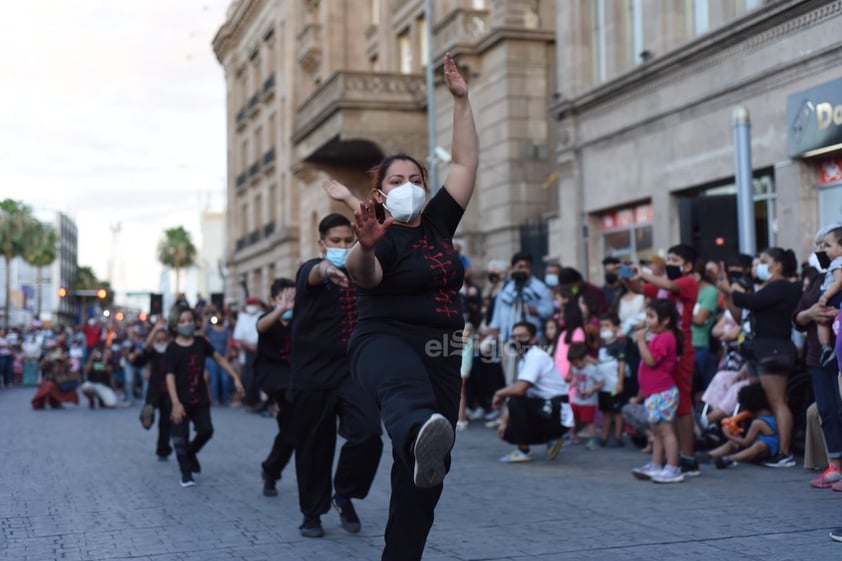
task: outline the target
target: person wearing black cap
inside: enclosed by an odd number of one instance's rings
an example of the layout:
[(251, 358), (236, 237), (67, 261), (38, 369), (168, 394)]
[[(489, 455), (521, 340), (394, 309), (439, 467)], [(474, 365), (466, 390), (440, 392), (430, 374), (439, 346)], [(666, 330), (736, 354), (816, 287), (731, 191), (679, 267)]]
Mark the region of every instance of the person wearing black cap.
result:
[(576, 297), (582, 294), (591, 294), (598, 307), (596, 311), (597, 315), (600, 316), (608, 312), (609, 308), (605, 293), (598, 287), (590, 283), (585, 281), (581, 273), (573, 267), (564, 267), (559, 274), (559, 283), (563, 290), (567, 291), (571, 296)]
[[(292, 380), (296, 433), (295, 460), (300, 506), (304, 519), (299, 531), (303, 537), (321, 537), (324, 533), (320, 518), (332, 505), (339, 512), (342, 528), (351, 533), (360, 532), (361, 524), (351, 500), (365, 498), (374, 479), (382, 451), (380, 421), (375, 400), (351, 378), (347, 356), (347, 344), (358, 318), (356, 285), (349, 280), (345, 266), (346, 257), (355, 240), (350, 221), (340, 214), (330, 214), (319, 223), (321, 258), (312, 259), (303, 264), (296, 274), (294, 314), (292, 320)], [(346, 441), (341, 450), (333, 481), (334, 494), (331, 499), (331, 475), (336, 444), (337, 416), (339, 420), (339, 433)]]

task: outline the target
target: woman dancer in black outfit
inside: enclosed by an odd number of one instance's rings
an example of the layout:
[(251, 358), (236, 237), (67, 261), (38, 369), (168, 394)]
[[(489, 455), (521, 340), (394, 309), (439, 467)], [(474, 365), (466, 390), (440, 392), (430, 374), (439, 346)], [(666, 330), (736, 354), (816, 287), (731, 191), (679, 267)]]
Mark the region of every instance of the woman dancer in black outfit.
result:
[[(359, 288), (359, 321), (349, 343), (352, 376), (376, 399), (393, 445), (392, 492), (382, 560), (387, 561), (413, 561), (421, 558), (449, 465), (460, 398), (461, 331), (465, 323), (458, 293), (464, 278), (464, 268), (451, 240), (473, 192), (478, 162), (478, 140), (466, 84), (449, 52), (444, 58), (444, 78), (454, 102), (452, 160), (446, 183), (425, 205), (429, 191), (425, 170), (415, 159), (403, 154), (388, 157), (374, 170), (373, 200), (359, 205), (353, 225), (358, 240), (347, 258), (347, 269)], [(376, 205), (381, 205), (392, 215), (381, 222), (376, 216)]]

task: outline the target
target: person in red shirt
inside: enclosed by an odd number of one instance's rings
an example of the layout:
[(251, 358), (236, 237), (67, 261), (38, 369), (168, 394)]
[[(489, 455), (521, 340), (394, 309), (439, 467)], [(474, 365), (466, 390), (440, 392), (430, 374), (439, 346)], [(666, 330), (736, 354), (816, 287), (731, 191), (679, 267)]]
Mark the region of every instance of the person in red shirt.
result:
[(669, 248), (666, 260), (666, 279), (637, 269), (634, 278), (623, 280), (630, 289), (638, 293), (643, 293), (649, 300), (657, 298), (660, 290), (668, 291), (668, 298), (674, 302), (680, 316), (680, 329), (683, 335), (683, 351), (673, 371), (679, 394), (675, 425), (680, 447), (679, 463), (685, 476), (695, 476), (700, 474), (698, 463), (694, 456), (694, 424), (692, 404), (692, 396), (694, 364), (694, 352), (691, 329), (693, 316), (693, 309), (698, 298), (699, 284), (693, 273), (697, 255), (695, 249), (685, 244), (680, 244)]

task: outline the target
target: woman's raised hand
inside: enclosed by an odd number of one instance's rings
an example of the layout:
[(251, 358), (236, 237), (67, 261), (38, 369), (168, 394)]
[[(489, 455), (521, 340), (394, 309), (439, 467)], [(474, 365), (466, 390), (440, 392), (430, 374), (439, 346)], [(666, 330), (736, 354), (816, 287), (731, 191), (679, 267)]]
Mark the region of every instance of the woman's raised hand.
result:
[(468, 92), (467, 84), (460, 72), (451, 54), (449, 52), (445, 54), (444, 63), (444, 79), (450, 93), (455, 97), (466, 97)]
[(341, 202), (345, 202), (352, 194), (347, 186), (331, 178), (323, 181), (322, 186), (325, 191), (331, 199)]
[(360, 203), (360, 210), (354, 212), (354, 220), (352, 224), (353, 229), (358, 241), (362, 247), (368, 249), (373, 248), (376, 244), (385, 234), (386, 230), (390, 227), (393, 222), (393, 217), (387, 217), (382, 224), (377, 219), (374, 208), (374, 201), (369, 201)]

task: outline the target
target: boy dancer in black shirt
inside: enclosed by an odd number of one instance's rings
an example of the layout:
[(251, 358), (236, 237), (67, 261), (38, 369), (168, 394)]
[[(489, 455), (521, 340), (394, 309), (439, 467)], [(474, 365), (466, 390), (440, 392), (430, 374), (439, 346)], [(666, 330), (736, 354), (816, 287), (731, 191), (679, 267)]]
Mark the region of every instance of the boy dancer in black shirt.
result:
[[(355, 239), (349, 220), (340, 214), (330, 214), (319, 223), (319, 246), (325, 258), (307, 261), (297, 272), (294, 312), (292, 324), (292, 382), (295, 404), (295, 422), (297, 439), (295, 451), (300, 507), (304, 517), (300, 530), (304, 537), (320, 537), (324, 534), (319, 516), (328, 511), (331, 505), (339, 512), (342, 528), (354, 534), (362, 528), (350, 499), (366, 497), (378, 468), (382, 447), (379, 412), (373, 398), (352, 380), (347, 359), (347, 344), (357, 319), (357, 288), (349, 281), (345, 269), (345, 258)], [(331, 471), (335, 449), (337, 415), (339, 419), (339, 433), (346, 441), (341, 450), (333, 484), (335, 494), (331, 500)]]

